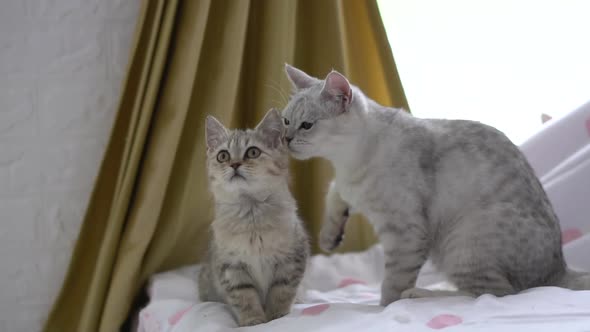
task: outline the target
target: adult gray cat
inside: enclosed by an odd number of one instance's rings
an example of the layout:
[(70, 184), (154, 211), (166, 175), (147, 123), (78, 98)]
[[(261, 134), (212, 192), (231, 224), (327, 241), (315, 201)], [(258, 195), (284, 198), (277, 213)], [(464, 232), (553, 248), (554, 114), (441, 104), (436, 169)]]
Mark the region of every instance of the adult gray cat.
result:
[[(491, 127), (473, 121), (418, 119), (399, 109), (383, 107), (367, 97), (341, 74), (333, 71), (323, 80), (316, 79), (287, 64), (286, 73), (296, 89), (283, 112), (290, 152), (297, 159), (320, 157), (330, 160), (335, 170), (335, 178), (330, 187), (326, 201), (326, 218), (320, 233), (320, 247), (328, 252), (339, 244), (351, 208), (365, 215), (373, 226), (385, 251), (386, 259), (381, 304), (386, 305), (400, 298), (457, 295), (477, 295), (488, 293), (502, 296), (535, 286), (556, 285), (574, 289), (590, 289), (590, 275), (567, 270), (562, 253), (559, 223), (545, 192), (524, 156), (502, 133)], [(418, 272), (428, 257), (457, 286), (458, 291), (431, 291), (414, 287)]]
[(209, 116), (206, 121), (207, 161), (210, 185), (215, 201), (215, 218), (211, 225), (211, 241), (207, 259), (202, 266), (199, 277), (199, 293), (202, 301), (215, 301), (229, 304), (240, 326), (260, 324), (288, 314), (304, 272), (309, 251), (308, 237), (297, 214), (297, 208), (288, 186), (288, 152), (284, 143), (282, 119), (276, 110), (270, 110), (255, 130), (237, 130), (229, 131), (213, 117)]

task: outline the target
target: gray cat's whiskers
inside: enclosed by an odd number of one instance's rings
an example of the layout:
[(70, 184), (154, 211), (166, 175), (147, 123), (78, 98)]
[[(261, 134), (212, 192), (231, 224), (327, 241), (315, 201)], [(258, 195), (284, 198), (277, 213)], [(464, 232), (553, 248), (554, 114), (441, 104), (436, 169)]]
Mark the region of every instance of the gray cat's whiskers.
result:
[(265, 88), (266, 87), (273, 89), (273, 90), (278, 93), (282, 100), (281, 99), (281, 104), (284, 104), (288, 102), (288, 98), (286, 93), (280, 88), (280, 84), (276, 82), (270, 81), (270, 82), (265, 84)]

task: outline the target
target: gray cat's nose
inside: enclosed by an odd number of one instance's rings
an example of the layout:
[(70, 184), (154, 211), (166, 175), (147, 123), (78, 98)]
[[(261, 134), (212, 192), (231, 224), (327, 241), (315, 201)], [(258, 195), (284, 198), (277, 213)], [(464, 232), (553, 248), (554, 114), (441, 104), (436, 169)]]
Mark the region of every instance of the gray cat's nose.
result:
[(285, 137), (286, 140), (288, 144), (293, 140), (293, 137)]
[(241, 166), (241, 163), (238, 162), (230, 164), (231, 167), (235, 170)]

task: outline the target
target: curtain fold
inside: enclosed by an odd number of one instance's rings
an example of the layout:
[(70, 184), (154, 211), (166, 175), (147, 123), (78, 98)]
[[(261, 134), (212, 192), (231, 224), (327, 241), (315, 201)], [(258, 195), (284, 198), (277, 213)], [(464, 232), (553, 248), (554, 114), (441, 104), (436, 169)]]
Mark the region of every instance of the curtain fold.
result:
[[(45, 331), (117, 331), (125, 320), (135, 297), (152, 273), (197, 262), (206, 248), (212, 213), (205, 166), (204, 119), (209, 113), (233, 127), (253, 127), (270, 107), (281, 108), (285, 105), (291, 88), (283, 71), (284, 63), (289, 63), (321, 78), (332, 69), (341, 71), (370, 96), (382, 104), (408, 108), (375, 0), (190, 0), (144, 0), (139, 16), (131, 58), (114, 127), (76, 245), (64, 285), (45, 326)], [(323, 209), (323, 196), (332, 175), (328, 162), (315, 160), (306, 162), (293, 162), (293, 191), (315, 248)], [(362, 250), (373, 243), (375, 237), (366, 222), (351, 221), (347, 227), (347, 236), (342, 250)]]

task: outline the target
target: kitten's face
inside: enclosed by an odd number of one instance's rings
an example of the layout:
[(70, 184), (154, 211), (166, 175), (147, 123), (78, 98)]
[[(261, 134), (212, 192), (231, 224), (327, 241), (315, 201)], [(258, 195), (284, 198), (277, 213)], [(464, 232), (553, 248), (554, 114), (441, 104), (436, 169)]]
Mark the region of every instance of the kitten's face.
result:
[(208, 169), (211, 188), (215, 194), (227, 193), (239, 191), (253, 193), (270, 188), (274, 185), (284, 183), (288, 170), (288, 158), (286, 149), (282, 139), (283, 133), (282, 120), (276, 111), (271, 110), (257, 127), (252, 130), (234, 130), (228, 131), (218, 121), (211, 117), (207, 119), (207, 142), (208, 146), (207, 157)]
[(287, 65), (286, 72), (295, 89), (290, 101), (282, 112), (283, 119), (286, 130), (286, 139), (291, 154), (298, 159), (306, 159), (314, 157), (325, 157), (338, 141), (338, 136), (345, 114), (352, 100), (352, 92), (351, 87), (345, 77), (338, 73), (333, 71), (323, 80), (319, 80), (310, 76), (299, 70)]

